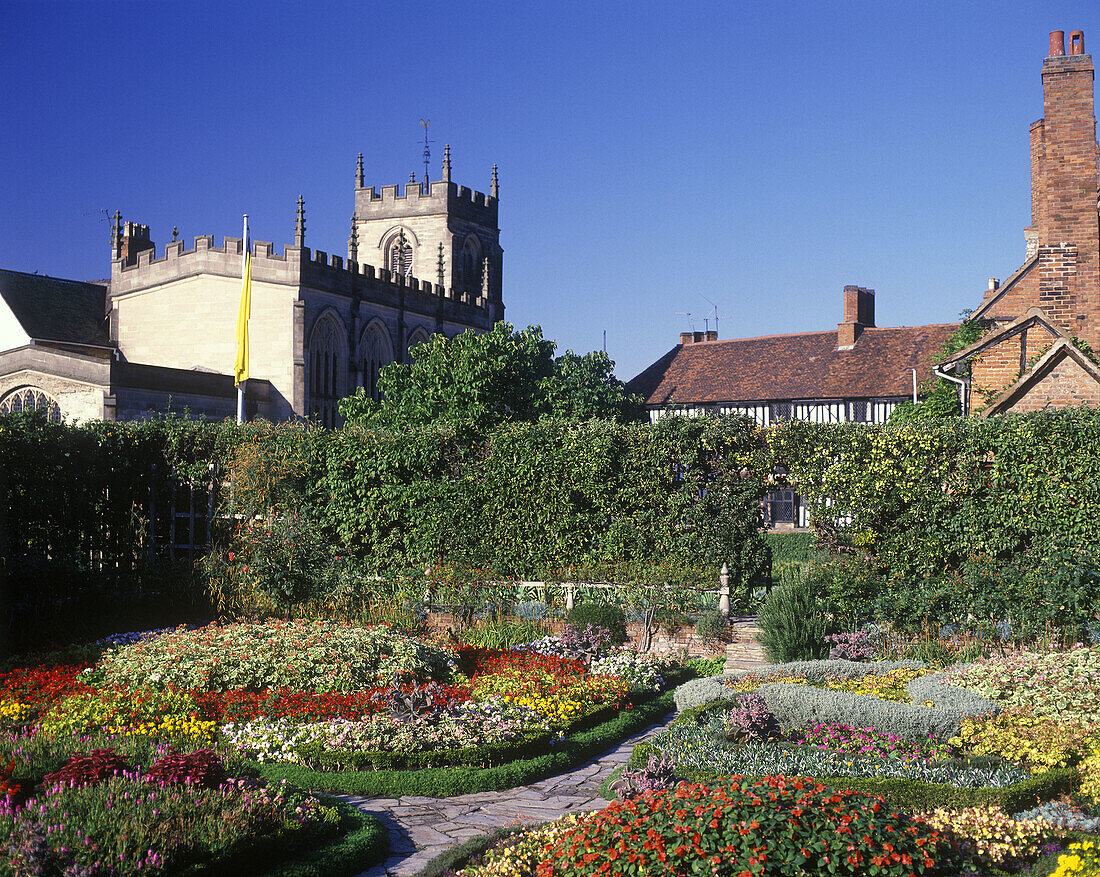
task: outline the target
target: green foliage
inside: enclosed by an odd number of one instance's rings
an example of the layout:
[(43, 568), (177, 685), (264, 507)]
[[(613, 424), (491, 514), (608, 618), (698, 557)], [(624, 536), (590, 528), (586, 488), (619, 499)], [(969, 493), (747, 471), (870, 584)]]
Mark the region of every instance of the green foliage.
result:
[(617, 605), (582, 602), (575, 605), (567, 616), (567, 620), (581, 631), (589, 624), (605, 629), (612, 634), (612, 644), (619, 645), (627, 641), (625, 614), (622, 608)]
[(791, 580), (772, 590), (760, 611), (757, 620), (760, 633), (757, 639), (770, 662), (777, 663), (824, 658), (828, 652), (824, 639), (827, 633), (824, 604), (820, 592), (813, 589), (808, 581)]
[(510, 324), (501, 322), (484, 335), (468, 331), (451, 340), (439, 334), (410, 350), (411, 362), (386, 365), (380, 377), (381, 402), (372, 401), (361, 390), (341, 403), (341, 412), (349, 422), (400, 427), (442, 423), (461, 431), (490, 429), (506, 422), (532, 421), (543, 417), (585, 419), (596, 418), (629, 419), (637, 414), (640, 399), (625, 393), (624, 385), (613, 376), (613, 362), (601, 351), (580, 356), (570, 351), (554, 360), (555, 342), (543, 338), (540, 326), (518, 331)]
[[(958, 416), (960, 412), (957, 385), (942, 378), (929, 378), (920, 388), (921, 402), (916, 405), (910, 402), (899, 404), (892, 413), (889, 422), (893, 424), (942, 419), (946, 417)], [(940, 363), (953, 354), (978, 341), (988, 330), (988, 323), (969, 319), (970, 311), (965, 309), (960, 315), (962, 320), (959, 326), (945, 342), (940, 351), (933, 356), (933, 362)]]
[(410, 673), (422, 681), (449, 678), (449, 653), (429, 643), (376, 628), (366, 629), (332, 621), (213, 625), (196, 630), (179, 629), (121, 647), (103, 657), (97, 667), (107, 682), (116, 686), (194, 689), (200, 691), (251, 690), (288, 688), (323, 692), (357, 690), (387, 683), (394, 675)]
[(336, 809), (340, 818), (338, 833), (320, 844), (283, 861), (272, 864), (263, 877), (354, 877), (386, 859), (390, 847), (388, 831), (375, 817), (363, 812), (353, 805), (340, 801), (329, 801), (328, 804)]
[(484, 769), (470, 767), (430, 768), (413, 771), (385, 770), (349, 771), (334, 773), (313, 770), (297, 765), (272, 764), (255, 766), (258, 771), (273, 780), (285, 779), (299, 787), (372, 797), (399, 797), (408, 795), (445, 796), (513, 788), (569, 770), (610, 747), (630, 734), (655, 722), (673, 711), (673, 692), (666, 692), (650, 700), (641, 702), (594, 727), (568, 735), (554, 745), (549, 752)]
[(1091, 548), (1100, 541), (1100, 412), (1082, 407), (981, 419), (956, 419), (882, 427), (788, 423), (768, 436), (774, 455), (788, 464), (791, 480), (810, 507), (814, 529), (827, 546), (866, 557), (880, 593), (877, 610), (885, 619), (916, 627), (927, 617), (937, 624), (974, 615), (986, 623), (1010, 619), (1015, 631), (1036, 630), (1069, 622), (1078, 631), (1095, 622), (1097, 553)]
[(694, 624), (695, 634), (705, 642), (721, 642), (728, 641), (730, 637), (729, 619), (717, 610), (710, 610), (701, 614)]

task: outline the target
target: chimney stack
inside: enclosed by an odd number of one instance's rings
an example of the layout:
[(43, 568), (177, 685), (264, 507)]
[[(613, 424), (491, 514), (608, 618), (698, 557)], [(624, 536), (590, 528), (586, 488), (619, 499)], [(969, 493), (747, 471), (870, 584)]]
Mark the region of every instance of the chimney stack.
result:
[(844, 321), (838, 324), (838, 348), (844, 349), (854, 346), (863, 330), (875, 327), (875, 290), (852, 285), (844, 286)]
[(150, 239), (150, 231), (148, 226), (128, 221), (125, 226), (125, 231), (121, 243), (121, 257), (126, 265), (136, 264), (138, 253), (154, 249), (155, 245)]

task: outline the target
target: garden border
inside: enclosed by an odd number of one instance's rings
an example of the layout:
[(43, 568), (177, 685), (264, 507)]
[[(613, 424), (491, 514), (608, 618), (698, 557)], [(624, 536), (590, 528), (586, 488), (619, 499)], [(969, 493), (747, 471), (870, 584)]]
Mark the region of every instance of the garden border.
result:
[(301, 788), (315, 791), (389, 798), (417, 795), (445, 797), (477, 792), (506, 790), (566, 771), (674, 710), (674, 690), (668, 690), (592, 728), (570, 734), (555, 744), (549, 753), (484, 769), (458, 768), (430, 768), (412, 771), (383, 770), (365, 771), (321, 772), (295, 764), (264, 764), (249, 762), (260, 774), (270, 780), (284, 780)]

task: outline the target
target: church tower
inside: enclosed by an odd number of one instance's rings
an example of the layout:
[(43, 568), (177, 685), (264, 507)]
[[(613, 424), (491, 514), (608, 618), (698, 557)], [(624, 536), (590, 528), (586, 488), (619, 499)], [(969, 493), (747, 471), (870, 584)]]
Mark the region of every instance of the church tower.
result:
[(494, 323), (503, 319), (502, 286), (502, 250), (499, 243), (497, 167), (493, 165), (489, 195), (452, 183), (449, 145), (445, 147), (441, 181), (418, 183), (412, 175), (403, 192), (400, 185), (382, 186), (380, 191), (365, 185), (362, 153), (357, 161), (352, 238), (348, 259), (439, 285), (459, 296), (484, 297)]

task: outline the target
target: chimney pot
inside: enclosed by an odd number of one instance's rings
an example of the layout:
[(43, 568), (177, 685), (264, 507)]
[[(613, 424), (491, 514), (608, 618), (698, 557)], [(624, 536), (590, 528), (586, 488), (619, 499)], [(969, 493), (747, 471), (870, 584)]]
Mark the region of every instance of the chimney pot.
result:
[(693, 341), (693, 336), (692, 332), (681, 332), (680, 335), (680, 345), (690, 345)]
[(999, 288), (1000, 282), (998, 278), (988, 278), (988, 291), (994, 291)]
[(705, 337), (704, 332), (698, 331), (693, 333), (693, 343), (700, 343), (704, 341)]
[(1059, 30), (1050, 32), (1050, 40), (1048, 57), (1062, 56), (1065, 55), (1064, 36), (1064, 31)]
[(705, 334), (706, 334), (706, 341), (716, 341), (718, 336), (717, 330), (707, 330)]
[(1070, 54), (1075, 55), (1079, 55), (1084, 54), (1084, 40), (1083, 31), (1078, 30), (1072, 32), (1070, 36)]

